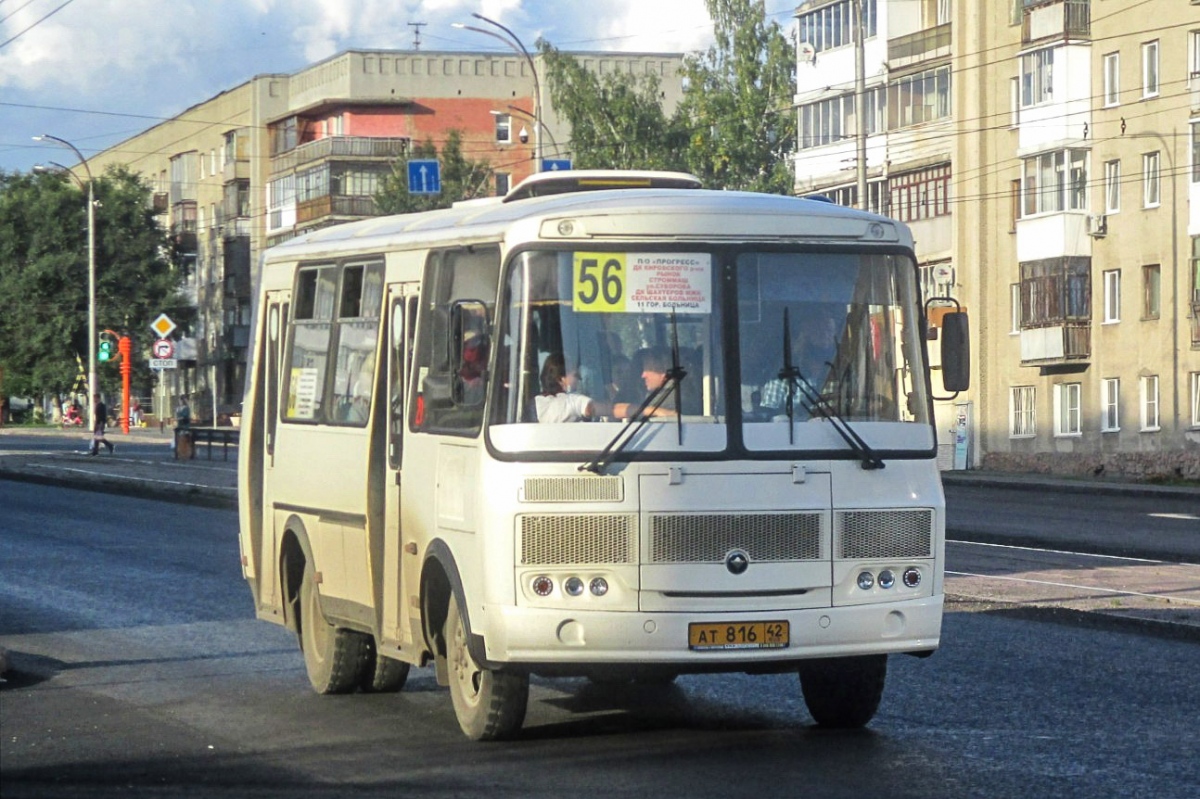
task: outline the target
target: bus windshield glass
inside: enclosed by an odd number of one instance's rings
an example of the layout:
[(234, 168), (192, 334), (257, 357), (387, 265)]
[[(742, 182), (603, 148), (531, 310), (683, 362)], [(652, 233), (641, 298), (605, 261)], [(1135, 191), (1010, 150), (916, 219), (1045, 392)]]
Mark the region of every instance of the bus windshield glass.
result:
[[(911, 258), (902, 255), (767, 249), (597, 250), (593, 251), (525, 251), (512, 258), (506, 275), (498, 321), (498, 348), (491, 420), (492, 443), (501, 451), (557, 451), (577, 453), (604, 447), (617, 428), (615, 424), (566, 427), (561, 423), (586, 421), (620, 423), (633, 416), (646, 396), (670, 381), (648, 413), (652, 423), (630, 450), (712, 452), (740, 446), (753, 450), (846, 449), (830, 424), (807, 425), (837, 418), (878, 438), (881, 423), (914, 422), (929, 426), (919, 331), (916, 278)], [(932, 433), (926, 430), (899, 441), (885, 436), (887, 447), (927, 447)], [(743, 442), (729, 441), (730, 414), (740, 417)], [(527, 424), (554, 429), (521, 433), (503, 429)], [(736, 322), (723, 318), (736, 306)]]

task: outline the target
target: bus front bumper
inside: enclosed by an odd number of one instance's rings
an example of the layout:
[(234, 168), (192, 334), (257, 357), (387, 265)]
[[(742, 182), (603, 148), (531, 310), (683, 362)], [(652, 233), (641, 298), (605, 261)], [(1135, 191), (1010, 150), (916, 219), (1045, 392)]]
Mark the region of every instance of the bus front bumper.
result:
[[(702, 613), (590, 612), (574, 615), (566, 611), (515, 607), (489, 608), (491, 624), (483, 631), (488, 663), (496, 667), (547, 664), (568, 666), (649, 664), (674, 667), (681, 671), (738, 670), (805, 659), (893, 653), (929, 653), (938, 648), (943, 610), (943, 595), (897, 602), (798, 610), (739, 613)], [(773, 623), (787, 621), (788, 635), (786, 646), (696, 649), (689, 645), (689, 625), (698, 624), (724, 629), (728, 625), (746, 626), (759, 622)]]

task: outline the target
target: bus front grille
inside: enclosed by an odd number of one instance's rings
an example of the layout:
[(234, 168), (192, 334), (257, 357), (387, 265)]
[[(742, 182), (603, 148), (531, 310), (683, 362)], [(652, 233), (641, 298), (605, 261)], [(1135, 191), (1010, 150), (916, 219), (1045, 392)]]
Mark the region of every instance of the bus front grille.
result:
[(531, 514), (519, 516), (519, 551), (522, 565), (624, 564), (635, 563), (637, 549), (636, 536), (637, 520), (634, 514), (584, 514), (577, 515), (557, 514), (535, 515)]
[(933, 556), (933, 509), (916, 509), (918, 510), (842, 511), (835, 513), (834, 534), (836, 557), (840, 559), (892, 558), (925, 558)]
[(731, 550), (742, 549), (756, 562), (814, 560), (822, 557), (821, 543), (824, 538), (823, 521), (825, 513), (717, 514), (658, 514), (650, 516), (650, 563), (722, 563)]
[(618, 502), (623, 500), (623, 479), (618, 476), (550, 476), (546, 477), (525, 477), (520, 500), (525, 502)]

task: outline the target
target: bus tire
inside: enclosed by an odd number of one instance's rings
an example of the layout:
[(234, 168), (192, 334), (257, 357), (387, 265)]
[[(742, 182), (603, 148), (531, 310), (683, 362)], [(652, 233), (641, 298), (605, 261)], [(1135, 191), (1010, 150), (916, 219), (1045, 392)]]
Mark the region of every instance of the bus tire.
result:
[(357, 632), (336, 627), (326, 619), (321, 609), (311, 564), (306, 562), (300, 588), (300, 617), (299, 621), (301, 648), (309, 681), (317, 694), (334, 694), (347, 693), (356, 689), (368, 655), (367, 636)]
[(451, 593), (444, 631), (452, 703), (461, 729), (468, 738), (478, 741), (499, 740), (513, 735), (523, 725), (528, 699), (528, 676), (486, 669), (478, 665), (470, 654), (467, 644), (467, 635), (456, 598)]
[(881, 701), (886, 679), (887, 655), (867, 656), (821, 659), (804, 662), (799, 668), (799, 679), (806, 705), (815, 722), (822, 727), (841, 729), (861, 728), (872, 720)]
[(408, 663), (384, 656), (379, 654), (373, 638), (367, 637), (367, 655), (359, 682), (361, 690), (368, 693), (394, 693), (402, 690), (408, 678), (410, 667)]

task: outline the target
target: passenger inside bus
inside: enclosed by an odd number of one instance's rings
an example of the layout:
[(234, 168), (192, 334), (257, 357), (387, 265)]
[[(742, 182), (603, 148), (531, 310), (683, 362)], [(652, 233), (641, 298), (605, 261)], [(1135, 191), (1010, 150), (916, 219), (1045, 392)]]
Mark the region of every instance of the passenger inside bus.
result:
[(541, 371), (540, 380), (542, 392), (534, 398), (537, 421), (544, 423), (574, 422), (591, 420), (595, 417), (596, 406), (591, 397), (578, 392), (579, 376), (577, 370), (567, 370), (565, 357), (560, 351), (547, 355)]

